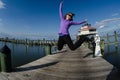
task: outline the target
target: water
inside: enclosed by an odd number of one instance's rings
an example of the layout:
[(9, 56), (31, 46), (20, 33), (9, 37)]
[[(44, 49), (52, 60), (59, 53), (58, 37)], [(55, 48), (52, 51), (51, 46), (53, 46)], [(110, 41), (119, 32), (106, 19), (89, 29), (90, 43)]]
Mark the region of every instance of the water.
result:
[[(103, 58), (113, 65), (114, 66), (120, 69), (120, 37), (118, 37), (118, 44), (117, 45), (115, 44), (110, 45), (106, 44), (104, 50), (103, 54)], [(115, 42), (115, 36), (113, 35), (111, 36), (109, 36), (109, 41), (111, 42)], [(104, 40), (105, 42), (109, 42), (108, 41), (105, 37)], [(119, 36), (119, 33), (118, 34)]]
[[(33, 61), (45, 56), (46, 54), (45, 55), (45, 50), (44, 46), (30, 46), (21, 44), (17, 44), (7, 43), (6, 45), (10, 48), (11, 52), (12, 62), (12, 67), (15, 67), (20, 66)], [(4, 43), (2, 42), (0, 42), (0, 50), (4, 45)]]
[(120, 68), (120, 44), (117, 45), (119, 46), (111, 45), (106, 45), (105, 48), (104, 54), (103, 58), (106, 60), (114, 66), (118, 68)]

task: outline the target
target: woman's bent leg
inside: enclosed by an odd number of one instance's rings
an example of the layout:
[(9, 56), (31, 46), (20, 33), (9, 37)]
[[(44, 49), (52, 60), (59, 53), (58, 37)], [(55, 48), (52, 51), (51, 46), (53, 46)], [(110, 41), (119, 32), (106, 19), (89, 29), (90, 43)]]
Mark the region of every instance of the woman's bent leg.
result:
[(87, 37), (85, 36), (81, 36), (79, 40), (75, 42), (75, 43), (74, 45), (69, 35), (68, 34), (65, 38), (64, 36), (64, 39), (68, 46), (71, 50), (74, 50), (81, 46), (82, 43), (87, 40)]
[(61, 36), (59, 36), (58, 43), (58, 50), (61, 50), (63, 47), (65, 43), (63, 37)]
[(64, 40), (68, 46), (71, 50), (75, 50), (74, 44), (73, 43), (69, 35), (66, 35), (64, 38)]

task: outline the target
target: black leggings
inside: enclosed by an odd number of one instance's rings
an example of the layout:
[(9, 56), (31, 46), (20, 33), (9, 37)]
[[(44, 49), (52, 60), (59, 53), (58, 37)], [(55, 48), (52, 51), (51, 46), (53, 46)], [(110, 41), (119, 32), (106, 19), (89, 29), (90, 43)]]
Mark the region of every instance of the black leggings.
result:
[(75, 42), (75, 44), (73, 44), (72, 39), (71, 41), (70, 35), (67, 35), (63, 36), (59, 36), (58, 43), (58, 50), (61, 50), (63, 48), (64, 44), (67, 44), (70, 49), (73, 50), (77, 49), (80, 45), (81, 47), (81, 45), (85, 40), (86, 42), (86, 37), (85, 36), (81, 36), (80, 39)]

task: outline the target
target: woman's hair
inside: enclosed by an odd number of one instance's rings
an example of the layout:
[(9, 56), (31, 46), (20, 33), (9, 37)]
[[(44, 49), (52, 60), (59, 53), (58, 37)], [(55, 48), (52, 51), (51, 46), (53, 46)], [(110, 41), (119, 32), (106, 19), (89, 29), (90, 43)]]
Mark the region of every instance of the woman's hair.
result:
[(71, 20), (70, 21), (74, 20), (73, 19), (73, 16), (75, 16), (75, 14), (70, 12), (64, 15), (64, 18), (65, 20), (67, 15), (71, 16)]

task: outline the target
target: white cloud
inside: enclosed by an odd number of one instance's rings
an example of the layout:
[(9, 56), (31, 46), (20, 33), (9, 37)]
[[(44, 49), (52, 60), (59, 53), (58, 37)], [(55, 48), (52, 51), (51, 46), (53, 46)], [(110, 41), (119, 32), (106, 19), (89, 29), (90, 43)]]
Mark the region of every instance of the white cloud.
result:
[(116, 13), (112, 14), (112, 16), (118, 16), (119, 14), (120, 13)]
[(113, 22), (119, 20), (120, 20), (120, 18), (114, 18), (110, 19), (107, 19), (100, 21), (104, 23), (107, 22)]
[(107, 26), (109, 25), (107, 24), (114, 24), (118, 22), (116, 21), (120, 21), (120, 18), (113, 18), (111, 19), (105, 19), (101, 21), (98, 22), (98, 20), (95, 24), (95, 27), (98, 28), (103, 28)]
[(5, 3), (2, 2), (2, 0), (0, 0), (0, 9), (6, 8), (5, 7)]
[(99, 26), (99, 28), (104, 28), (105, 26), (106, 25), (103, 25)]

